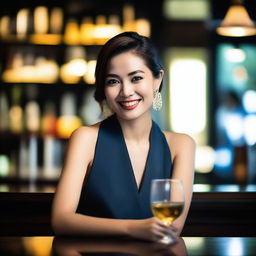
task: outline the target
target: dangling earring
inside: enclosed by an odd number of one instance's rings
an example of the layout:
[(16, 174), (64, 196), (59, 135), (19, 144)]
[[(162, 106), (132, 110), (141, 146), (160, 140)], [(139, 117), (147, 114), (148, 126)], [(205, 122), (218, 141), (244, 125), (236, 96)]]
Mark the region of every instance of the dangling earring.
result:
[(153, 109), (157, 111), (161, 110), (162, 106), (162, 97), (160, 92), (158, 91), (160, 90), (155, 90), (157, 91), (154, 91), (153, 107)]
[(107, 103), (106, 99), (105, 101), (104, 99), (101, 103), (101, 107), (103, 116), (106, 117), (110, 116), (111, 115), (115, 113), (111, 110), (111, 109)]

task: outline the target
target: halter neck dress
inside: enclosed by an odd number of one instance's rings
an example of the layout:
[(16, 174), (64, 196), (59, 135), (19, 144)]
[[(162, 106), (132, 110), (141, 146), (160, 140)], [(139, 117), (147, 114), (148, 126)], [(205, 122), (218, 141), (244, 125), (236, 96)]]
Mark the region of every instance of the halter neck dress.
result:
[(100, 124), (93, 163), (82, 189), (78, 206), (77, 213), (98, 217), (121, 219), (140, 219), (152, 217), (150, 205), (150, 188), (152, 179), (171, 178), (172, 172), (172, 168), (171, 153), (164, 135), (156, 123), (153, 120), (150, 135), (150, 145), (144, 172), (139, 189), (138, 187), (135, 178), (131, 162), (123, 134), (120, 124), (115, 114), (104, 120)]

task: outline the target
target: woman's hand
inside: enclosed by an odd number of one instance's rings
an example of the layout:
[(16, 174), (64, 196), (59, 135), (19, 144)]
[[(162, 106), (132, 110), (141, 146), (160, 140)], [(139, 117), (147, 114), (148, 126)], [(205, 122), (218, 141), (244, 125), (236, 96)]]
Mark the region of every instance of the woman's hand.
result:
[(161, 238), (165, 236), (171, 235), (174, 239), (178, 239), (177, 231), (174, 227), (170, 225), (170, 226), (165, 225), (163, 221), (155, 217), (139, 220), (131, 220), (128, 224), (128, 235), (134, 238), (145, 240), (156, 241)]

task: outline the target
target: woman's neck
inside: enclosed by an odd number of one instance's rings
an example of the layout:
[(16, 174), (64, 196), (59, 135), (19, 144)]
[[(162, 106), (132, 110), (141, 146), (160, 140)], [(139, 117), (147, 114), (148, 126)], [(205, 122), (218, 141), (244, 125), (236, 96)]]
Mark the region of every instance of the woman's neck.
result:
[(152, 125), (152, 119), (150, 113), (143, 115), (136, 119), (130, 120), (126, 120), (122, 119), (117, 116), (118, 119), (123, 132), (124, 137), (126, 141), (137, 143), (148, 141)]

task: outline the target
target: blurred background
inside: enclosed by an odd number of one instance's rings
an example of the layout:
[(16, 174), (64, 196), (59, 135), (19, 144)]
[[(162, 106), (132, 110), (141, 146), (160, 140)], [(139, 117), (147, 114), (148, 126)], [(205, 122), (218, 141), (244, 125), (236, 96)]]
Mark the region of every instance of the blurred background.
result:
[(256, 1), (204, 0), (155, 0), (151, 1), (113, 0), (74, 0), (52, 1), (48, 0), (28, 1), (9, 0), (0, 10), (0, 184), (0, 190), (4, 191), (9, 188), (3, 184), (48, 184), (56, 186), (63, 162), (68, 138), (73, 130), (82, 125), (89, 125), (104, 119), (99, 106), (93, 98), (94, 88), (94, 72), (97, 55), (102, 45), (111, 37), (123, 31), (135, 31), (151, 38), (159, 50), (165, 70), (164, 86), (162, 93), (164, 104), (162, 110), (158, 112), (152, 111), (153, 118), (162, 129), (189, 134), (194, 138), (197, 144), (195, 184), (207, 190), (214, 185), (235, 185), (250, 186), (256, 183), (256, 32), (254, 21), (256, 17)]

